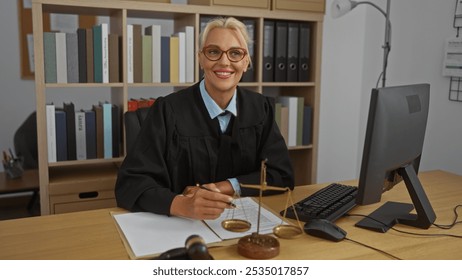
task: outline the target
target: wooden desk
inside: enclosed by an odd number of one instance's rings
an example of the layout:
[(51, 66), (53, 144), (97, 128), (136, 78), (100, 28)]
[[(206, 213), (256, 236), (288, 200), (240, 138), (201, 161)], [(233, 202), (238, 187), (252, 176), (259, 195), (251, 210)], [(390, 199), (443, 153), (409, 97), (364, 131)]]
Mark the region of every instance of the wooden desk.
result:
[[(0, 259), (129, 259), (110, 213), (121, 209), (114, 208), (11, 220), (0, 222)], [(396, 232), (392, 230), (384, 234), (361, 229), (353, 225), (361, 218), (353, 217), (346, 217), (338, 220), (337, 224), (348, 232), (348, 237), (355, 240), (385, 251), (403, 259), (462, 259), (462, 242), (460, 238), (442, 237), (420, 237)], [(299, 238), (291, 240), (280, 239), (281, 252), (277, 259), (390, 259), (387, 256), (365, 247), (346, 240), (336, 243), (305, 235)], [(436, 213), (438, 224), (450, 224), (454, 218), (453, 207), (462, 203), (462, 176), (440, 171), (423, 172), (419, 176)], [(215, 259), (245, 259), (237, 254), (235, 245), (224, 247), (211, 248), (210, 251)], [(398, 229), (419, 233), (447, 233), (462, 235), (462, 226), (458, 225), (450, 230), (442, 230), (434, 227), (424, 230), (398, 225)], [(384, 194), (383, 200), (409, 202), (405, 186), (398, 186)], [(326, 183), (295, 188), (294, 199), (296, 201), (326, 185)], [(284, 196), (264, 197), (264, 203), (271, 206), (275, 211), (282, 210), (285, 203)], [(381, 203), (373, 205), (356, 207), (351, 213), (368, 214), (377, 208)]]
[(28, 208), (30, 211), (34, 202), (37, 198), (39, 190), (39, 181), (38, 170), (34, 169), (29, 169), (24, 171), (23, 175), (19, 178), (12, 179), (8, 178), (5, 172), (0, 172), (0, 195), (3, 194), (19, 193), (28, 192), (33, 192), (33, 195), (29, 203)]

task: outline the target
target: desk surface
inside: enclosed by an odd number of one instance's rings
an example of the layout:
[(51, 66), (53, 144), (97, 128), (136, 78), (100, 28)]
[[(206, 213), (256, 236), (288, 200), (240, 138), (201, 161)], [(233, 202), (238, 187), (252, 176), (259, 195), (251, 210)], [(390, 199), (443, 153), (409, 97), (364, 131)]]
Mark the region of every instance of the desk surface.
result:
[[(110, 213), (121, 209), (115, 208), (54, 215), (2, 221), (0, 223), (0, 259), (125, 259), (129, 258)], [(349, 238), (387, 252), (402, 259), (462, 259), (461, 238), (445, 237), (430, 237), (414, 236), (390, 230), (386, 233), (378, 233), (358, 228), (353, 225), (362, 218), (359, 217), (345, 217), (338, 220), (337, 224), (347, 231)], [(390, 259), (386, 255), (347, 240), (336, 243), (304, 235), (299, 238), (290, 240), (280, 239), (281, 249), (276, 259)], [(422, 172), (419, 176), (437, 216), (436, 224), (450, 224), (454, 218), (453, 208), (462, 202), (462, 176), (440, 171)], [(237, 253), (236, 245), (209, 249), (215, 259), (245, 259)], [(439, 233), (462, 235), (462, 226), (458, 225), (450, 230), (442, 230), (435, 227), (424, 230), (397, 225), (396, 228), (407, 231), (426, 234)], [(404, 202), (410, 202), (406, 188), (401, 185), (384, 194), (383, 201), (390, 200)], [(293, 193), (294, 200), (297, 201), (321, 188), (327, 184), (318, 184), (309, 186), (297, 187)], [(285, 207), (285, 197), (281, 195), (264, 197), (264, 203), (277, 212)], [(368, 214), (382, 204), (377, 204), (357, 207), (349, 213)]]

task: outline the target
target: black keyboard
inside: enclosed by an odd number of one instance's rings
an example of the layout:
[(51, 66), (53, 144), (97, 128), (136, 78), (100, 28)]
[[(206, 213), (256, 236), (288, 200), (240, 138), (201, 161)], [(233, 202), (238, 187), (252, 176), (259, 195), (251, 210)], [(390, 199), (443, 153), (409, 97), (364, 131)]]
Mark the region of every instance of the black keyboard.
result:
[[(294, 204), (294, 207), (297, 212), (298, 217), (300, 221), (306, 222), (313, 219), (326, 219), (333, 222), (345, 214), (355, 206), (356, 204), (355, 200), (357, 191), (357, 187), (337, 183), (333, 183), (329, 185), (311, 195)], [(292, 207), (288, 207), (287, 210), (286, 217), (296, 219), (294, 212)], [(280, 212), (284, 216), (284, 210)]]

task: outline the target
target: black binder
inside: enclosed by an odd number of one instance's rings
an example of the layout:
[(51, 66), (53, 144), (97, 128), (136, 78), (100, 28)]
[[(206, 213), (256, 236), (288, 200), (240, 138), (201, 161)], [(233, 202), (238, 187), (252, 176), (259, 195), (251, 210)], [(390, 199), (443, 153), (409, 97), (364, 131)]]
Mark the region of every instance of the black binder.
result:
[(254, 69), (255, 63), (254, 57), (255, 33), (255, 20), (242, 20), (242, 22), (246, 25), (249, 36), (252, 41), (252, 43), (248, 45), (249, 55), (250, 59), (252, 62), (249, 66), (247, 70), (243, 75), (241, 79), (241, 82), (254, 82), (255, 80), (255, 73)]
[(298, 55), (299, 41), (298, 43), (299, 35), (299, 23), (293, 22), (288, 22), (288, 29), (287, 52), (287, 82), (298, 82)]
[(299, 72), (298, 78), (299, 82), (309, 82), (309, 64), (310, 42), (310, 27), (308, 23), (300, 23), (299, 30), (299, 59), (298, 74)]
[(288, 23), (285, 21), (277, 21), (275, 25), (275, 59), (274, 82), (287, 82), (287, 45), (288, 35), (287, 37), (288, 29)]
[(268, 20), (264, 20), (263, 41), (263, 68), (262, 72), (263, 76), (263, 82), (274, 82), (274, 25), (274, 21)]

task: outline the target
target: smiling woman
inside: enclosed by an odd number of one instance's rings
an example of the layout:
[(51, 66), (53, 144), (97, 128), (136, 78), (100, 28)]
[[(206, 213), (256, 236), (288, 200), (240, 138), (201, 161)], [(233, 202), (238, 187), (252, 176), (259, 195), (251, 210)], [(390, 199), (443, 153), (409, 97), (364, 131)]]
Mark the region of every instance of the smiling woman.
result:
[(250, 63), (248, 52), (249, 37), (245, 25), (236, 18), (214, 18), (206, 25), (200, 38), (198, 58), (200, 66), (204, 73), (203, 79), (193, 86), (158, 99), (151, 108), (132, 149), (128, 153), (119, 171), (116, 187), (116, 198), (119, 206), (134, 211), (147, 211), (160, 214), (182, 216), (197, 219), (216, 219), (230, 204), (234, 195), (256, 195), (258, 191), (240, 188), (239, 183), (252, 184), (260, 184), (260, 161), (267, 158), (268, 185), (293, 188), (294, 184), (292, 167), (285, 142), (279, 131), (274, 119), (275, 114), (272, 99), (238, 86), (243, 73), (247, 71)]

